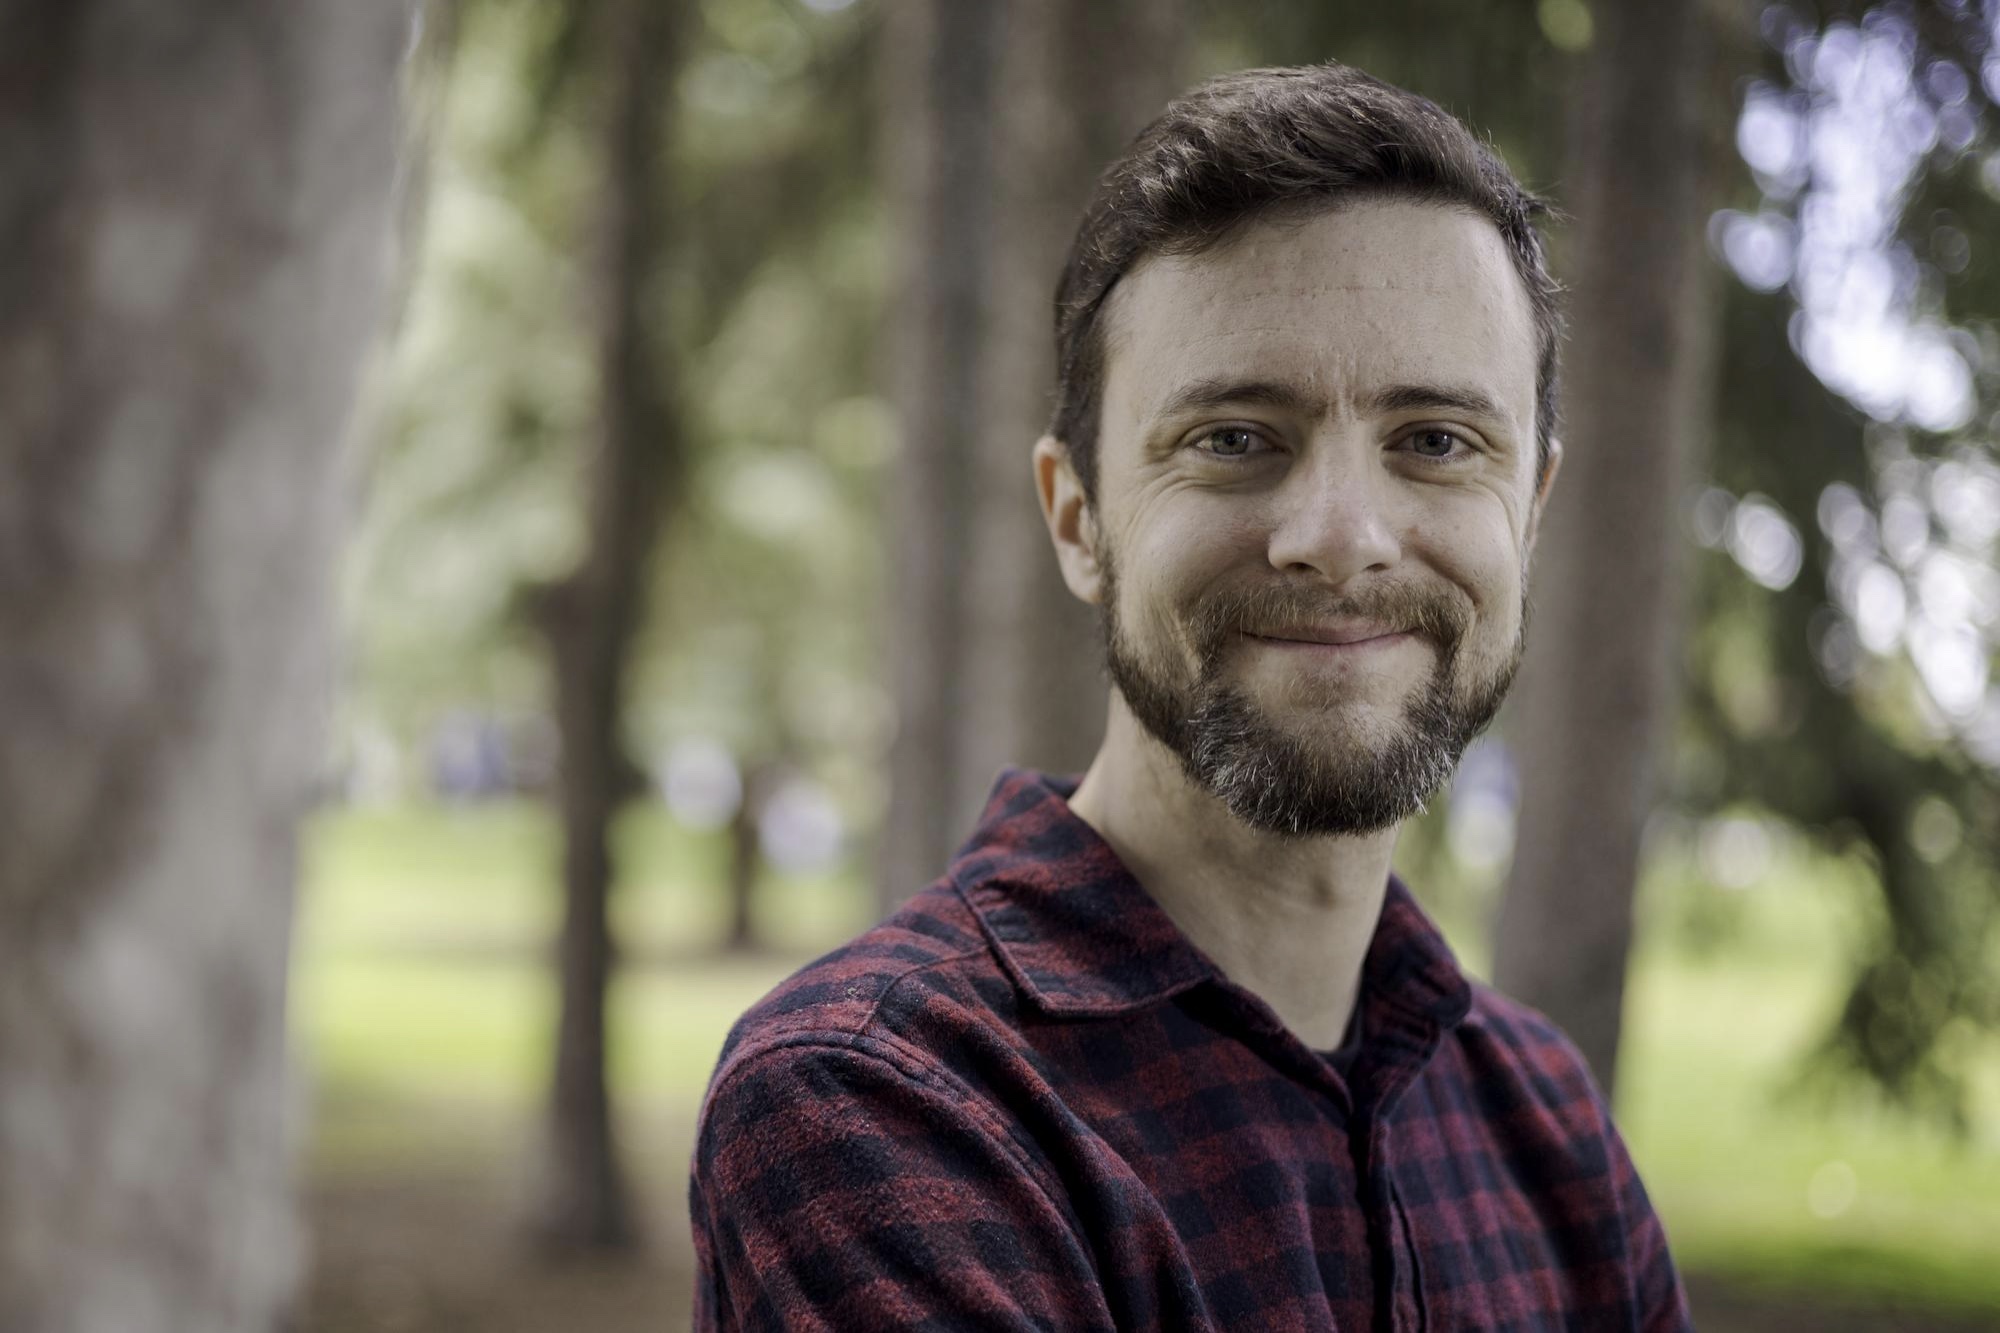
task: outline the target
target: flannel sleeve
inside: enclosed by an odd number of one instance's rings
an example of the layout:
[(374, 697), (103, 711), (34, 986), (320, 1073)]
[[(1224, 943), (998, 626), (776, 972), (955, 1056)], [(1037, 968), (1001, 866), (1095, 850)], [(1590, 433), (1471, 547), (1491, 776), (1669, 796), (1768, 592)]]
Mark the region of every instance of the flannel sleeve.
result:
[(1639, 1333), (1693, 1333), (1693, 1326), (1683, 1285), (1670, 1253), (1664, 1226), (1655, 1211), (1620, 1134), (1605, 1112), (1606, 1133), (1625, 1217), (1628, 1250), (1640, 1318)]
[(1671, 1255), (1665, 1229), (1653, 1206), (1627, 1146), (1614, 1121), (1608, 1099), (1579, 1047), (1545, 1016), (1504, 1001), (1526, 1015), (1522, 1028), (1527, 1060), (1545, 1085), (1544, 1103), (1565, 1127), (1561, 1133), (1573, 1143), (1580, 1161), (1588, 1162), (1593, 1198), (1572, 1217), (1576, 1221), (1615, 1229), (1623, 1250), (1611, 1290), (1592, 1277), (1586, 1284), (1593, 1309), (1619, 1310), (1619, 1325), (1636, 1333), (1695, 1333), (1685, 1291)]
[(1088, 1253), (1067, 1210), (1054, 1201), (1020, 1145), (947, 1075), (882, 1042), (850, 1038), (771, 1046), (729, 1063), (710, 1092), (696, 1143), (690, 1198), (697, 1262), (694, 1326), (698, 1330), (865, 1330), (893, 1328), (952, 1330), (1109, 1329), (1112, 1325)]
[(1580, 1049), (1564, 1034), (1550, 1025), (1551, 1038), (1564, 1059), (1573, 1067), (1575, 1079), (1590, 1108), (1596, 1134), (1601, 1138), (1620, 1220), (1625, 1235), (1626, 1261), (1639, 1333), (1695, 1333), (1685, 1291), (1670, 1252), (1665, 1228), (1653, 1207), (1629, 1150), (1613, 1119), (1608, 1099)]

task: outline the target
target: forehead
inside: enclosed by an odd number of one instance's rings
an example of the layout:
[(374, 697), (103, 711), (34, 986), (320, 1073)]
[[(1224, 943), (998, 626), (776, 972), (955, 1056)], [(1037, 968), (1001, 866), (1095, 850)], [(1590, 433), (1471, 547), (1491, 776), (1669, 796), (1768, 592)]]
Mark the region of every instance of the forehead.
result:
[(1108, 430), (1143, 420), (1182, 383), (1219, 377), (1285, 381), (1334, 399), (1392, 383), (1452, 383), (1481, 388), (1527, 431), (1532, 431), (1537, 350), (1533, 316), (1526, 291), (1496, 227), (1468, 209), (1386, 199), (1251, 223), (1218, 247), (1193, 255), (1148, 256), (1119, 283), (1106, 310), (1105, 424)]

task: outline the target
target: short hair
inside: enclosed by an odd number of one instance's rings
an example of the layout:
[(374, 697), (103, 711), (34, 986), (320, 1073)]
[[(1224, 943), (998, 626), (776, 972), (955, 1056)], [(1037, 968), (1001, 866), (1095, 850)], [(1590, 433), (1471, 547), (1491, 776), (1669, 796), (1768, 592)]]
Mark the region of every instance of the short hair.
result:
[(1148, 255), (1195, 255), (1220, 245), (1243, 225), (1274, 213), (1338, 207), (1358, 200), (1392, 198), (1467, 208), (1495, 224), (1527, 292), (1537, 334), (1537, 477), (1546, 471), (1557, 421), (1561, 288), (1550, 274), (1537, 221), (1554, 214), (1549, 204), (1523, 187), (1496, 154), (1461, 122), (1429, 100), (1337, 62), (1311, 66), (1246, 70), (1209, 80), (1174, 101), (1102, 175), (1074, 238), (1057, 290), (1055, 308), (1057, 387), (1051, 434), (1064, 443), (1087, 498), (1095, 502), (1098, 439), (1106, 358), (1102, 313), (1116, 283)]

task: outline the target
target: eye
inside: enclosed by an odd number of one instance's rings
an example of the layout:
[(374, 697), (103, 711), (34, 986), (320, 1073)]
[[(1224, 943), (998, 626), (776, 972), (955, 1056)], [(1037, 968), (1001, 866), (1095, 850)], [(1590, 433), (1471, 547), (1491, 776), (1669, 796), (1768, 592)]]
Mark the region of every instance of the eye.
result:
[(1472, 446), (1464, 437), (1456, 432), (1442, 428), (1426, 427), (1413, 432), (1404, 438), (1403, 442), (1408, 451), (1420, 457), (1437, 460), (1446, 460), (1472, 453)]
[(1209, 430), (1196, 441), (1199, 451), (1212, 456), (1230, 458), (1241, 457), (1257, 451), (1262, 440), (1258, 433), (1250, 428), (1238, 426), (1224, 426)]

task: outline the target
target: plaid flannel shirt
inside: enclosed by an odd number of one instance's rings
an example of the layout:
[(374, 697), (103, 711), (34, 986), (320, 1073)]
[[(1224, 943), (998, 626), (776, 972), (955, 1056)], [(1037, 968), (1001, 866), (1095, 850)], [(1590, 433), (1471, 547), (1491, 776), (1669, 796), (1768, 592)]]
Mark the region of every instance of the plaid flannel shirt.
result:
[(1193, 946), (1065, 800), (1074, 784), (1009, 770), (949, 873), (885, 923), (796, 974), (742, 1018), (728, 1040), (701, 1115), (690, 1196), (697, 1259), (697, 1329), (1274, 1330), (1683, 1330), (1691, 1327), (1664, 1233), (1580, 1054), (1545, 1018), (1463, 977), (1440, 934), (1394, 879), (1362, 970), (1363, 1044), (1347, 1079)]

